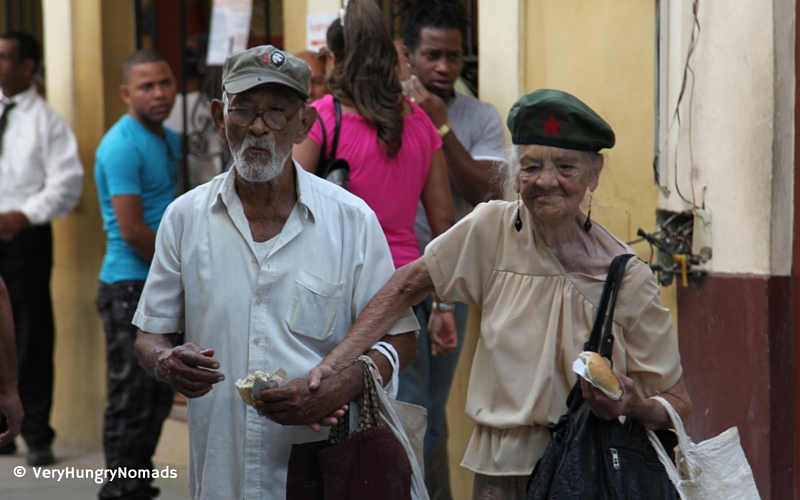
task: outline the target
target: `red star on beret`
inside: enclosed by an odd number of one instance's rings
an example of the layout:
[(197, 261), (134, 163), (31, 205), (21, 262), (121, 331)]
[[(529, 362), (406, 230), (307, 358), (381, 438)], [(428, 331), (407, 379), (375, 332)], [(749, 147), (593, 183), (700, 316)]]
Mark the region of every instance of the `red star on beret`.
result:
[(543, 135), (544, 136), (551, 132), (557, 136), (561, 136), (560, 135), (558, 128), (560, 126), (565, 122), (563, 121), (557, 121), (554, 116), (554, 113), (551, 112), (550, 116), (548, 120), (539, 120), (545, 127)]
[(264, 62), (264, 66), (269, 66), (270, 64), (270, 58), (271, 54), (267, 52), (261, 57), (259, 58)]

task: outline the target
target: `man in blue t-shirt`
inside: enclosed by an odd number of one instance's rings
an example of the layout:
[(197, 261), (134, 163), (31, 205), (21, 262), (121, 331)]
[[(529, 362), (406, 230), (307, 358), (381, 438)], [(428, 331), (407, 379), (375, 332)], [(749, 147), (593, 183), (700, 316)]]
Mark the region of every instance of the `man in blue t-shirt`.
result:
[[(140, 50), (129, 56), (123, 64), (123, 83), (120, 88), (122, 98), (128, 106), (128, 111), (105, 135), (96, 152), (95, 179), (107, 240), (106, 252), (100, 272), (97, 305), (106, 332), (109, 382), (107, 407), (104, 414), (103, 443), (107, 468), (154, 469), (151, 458), (155, 450), (164, 420), (170, 411), (173, 394), (168, 384), (154, 380), (139, 364), (134, 347), (137, 329), (131, 322), (155, 251), (155, 235), (164, 212), (175, 196), (177, 187), (177, 162), (180, 152), (180, 141), (177, 134), (162, 125), (172, 109), (176, 93), (175, 79), (166, 60), (154, 50)], [(159, 494), (149, 478), (117, 478), (103, 485), (99, 493), (100, 500), (125, 498), (150, 499)]]

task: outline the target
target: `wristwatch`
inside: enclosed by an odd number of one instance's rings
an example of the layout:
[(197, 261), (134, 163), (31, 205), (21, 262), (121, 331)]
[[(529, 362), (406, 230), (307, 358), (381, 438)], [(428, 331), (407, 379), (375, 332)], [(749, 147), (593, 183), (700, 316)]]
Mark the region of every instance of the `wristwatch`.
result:
[(432, 303), (432, 309), (433, 309), (440, 312), (453, 312), (455, 307), (454, 308), (454, 304), (450, 303), (440, 303), (434, 300)]
[(449, 122), (438, 128), (438, 134), (440, 138), (440, 139), (444, 139), (445, 136), (452, 131), (452, 128)]

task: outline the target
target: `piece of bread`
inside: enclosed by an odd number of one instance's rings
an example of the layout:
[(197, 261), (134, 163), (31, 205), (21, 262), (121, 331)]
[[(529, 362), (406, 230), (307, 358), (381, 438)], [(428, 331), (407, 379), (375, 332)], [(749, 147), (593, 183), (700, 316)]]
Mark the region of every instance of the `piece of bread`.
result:
[(623, 388), (619, 380), (612, 371), (607, 361), (596, 352), (584, 351), (579, 356), (585, 365), (585, 369), (586, 379), (596, 386), (610, 398), (614, 400), (621, 400), (623, 393)]
[(278, 386), (286, 377), (286, 373), (283, 369), (279, 368), (276, 372), (269, 374), (262, 371), (257, 371), (252, 374), (248, 374), (246, 378), (237, 380), (235, 385), (241, 397), (245, 403), (251, 406), (255, 403), (253, 394), (255, 385), (259, 386), (258, 392), (264, 389)]

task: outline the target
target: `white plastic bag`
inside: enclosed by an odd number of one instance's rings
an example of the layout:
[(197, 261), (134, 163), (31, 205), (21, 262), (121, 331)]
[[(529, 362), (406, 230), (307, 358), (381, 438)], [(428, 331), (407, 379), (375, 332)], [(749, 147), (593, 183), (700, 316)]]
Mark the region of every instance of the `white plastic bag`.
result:
[(697, 444), (693, 443), (686, 433), (680, 417), (669, 402), (658, 396), (652, 397), (665, 407), (671, 419), (678, 438), (679, 446), (677, 456), (680, 471), (669, 457), (653, 431), (647, 430), (651, 442), (682, 500), (760, 500), (751, 469), (742, 449), (737, 428), (733, 427), (715, 437)]

